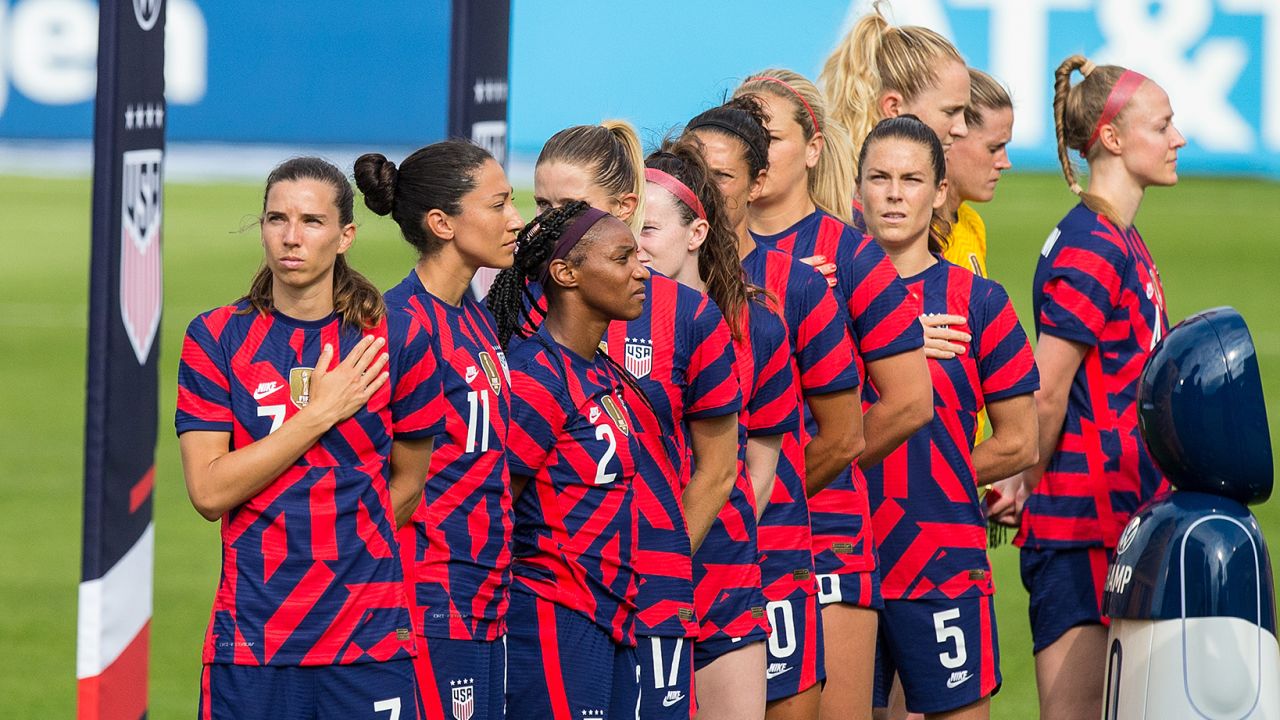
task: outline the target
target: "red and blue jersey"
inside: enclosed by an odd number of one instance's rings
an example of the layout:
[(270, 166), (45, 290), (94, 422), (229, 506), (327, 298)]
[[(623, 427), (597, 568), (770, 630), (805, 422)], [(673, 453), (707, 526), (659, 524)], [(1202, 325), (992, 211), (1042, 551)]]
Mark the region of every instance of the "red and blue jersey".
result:
[[(859, 382), (847, 320), (823, 278), (811, 268), (787, 254), (761, 244), (742, 260), (748, 281), (769, 292), (777, 302), (791, 342), (793, 379), (802, 396), (826, 394), (856, 388)], [(809, 511), (805, 487), (804, 447), (809, 436), (802, 423), (798, 430), (784, 436), (774, 490), (759, 523), (759, 545), (761, 553), (762, 579), (766, 598), (771, 601), (789, 597), (796, 589), (803, 589), (809, 594), (816, 594)]]
[(363, 330), (342, 323), (336, 314), (316, 321), (300, 321), (279, 313), (259, 314), (244, 301), (201, 314), (191, 322), (185, 335), (178, 374), (177, 432), (208, 431), (229, 433), (229, 450), (241, 449), (267, 436), (308, 404), (311, 392), (311, 374), (326, 343), (335, 349), (332, 368), (367, 334), (386, 337), (391, 379), (358, 412), (330, 429), (271, 484), (221, 518), (222, 570), (203, 651), (203, 662), (248, 665), (331, 665), (404, 659), (413, 656), (409, 603), (389, 492), (389, 459), (393, 438), (421, 438), (441, 434), (441, 380), (427, 334), (408, 315), (392, 314), (373, 329)]
[(466, 295), (456, 307), (428, 293), (415, 271), (411, 272), (401, 283), (386, 293), (388, 311), (409, 313), (431, 338), (442, 380), (444, 434), (436, 439), (423, 497), (410, 524), (401, 530), (402, 545), (411, 551), (410, 565), (416, 602), (415, 625), (424, 636), (464, 640), (493, 640), (504, 633), (510, 581), (511, 495), (505, 448), (510, 410), (510, 385), (505, 357), (500, 348), (493, 319), (484, 307)]
[(634, 565), (639, 577), (637, 635), (695, 637), (699, 630), (694, 607), (694, 591), (689, 538), (680, 498), (692, 475), (692, 460), (687, 421), (733, 414), (741, 409), (742, 397), (737, 379), (731, 333), (716, 305), (706, 295), (653, 271), (647, 283), (643, 313), (636, 320), (611, 322), (605, 337), (606, 351), (636, 379), (650, 401), (631, 404), (642, 451), (637, 457), (634, 496), (639, 519), (638, 550)]
[(507, 449), (511, 475), (529, 478), (514, 504), (513, 583), (537, 596), (587, 616), (620, 644), (634, 645), (637, 581), (634, 565), (638, 517), (632, 491), (637, 456), (643, 452), (633, 431), (634, 420), (624, 399), (625, 385), (622, 376), (601, 353), (587, 360), (555, 342), (545, 327), (527, 339), (517, 341), (510, 354), (512, 397)]
[(1025, 507), (1017, 543), (1023, 547), (1048, 548), (1096, 546), (1114, 547), (1125, 525), (1139, 506), (1167, 486), (1164, 478), (1151, 459), (1139, 433), (1136, 404), (1138, 380), (1147, 356), (1168, 329), (1164, 291), (1154, 262), (1136, 227), (1121, 228), (1079, 203), (1057, 226), (1043, 246), (1035, 274), (1033, 296), (1036, 332), (1089, 346), (1072, 382), (1062, 433), (1042, 479)]
[(737, 377), (743, 392), (744, 406), (739, 415), (739, 452), (737, 476), (726, 505), (722, 508), (694, 558), (697, 612), (700, 624), (699, 642), (720, 638), (742, 638), (757, 628), (767, 632), (768, 624), (764, 609), (754, 485), (747, 473), (745, 453), (747, 438), (785, 435), (799, 430), (799, 396), (791, 362), (791, 346), (785, 323), (765, 296), (748, 302), (740, 316), (742, 326), (734, 341)]
[[(835, 294), (846, 310), (865, 404), (874, 402), (876, 392), (866, 376), (865, 363), (923, 347), (919, 301), (909, 293), (883, 249), (868, 236), (820, 209), (781, 233), (770, 236), (757, 236), (757, 240), (798, 258), (822, 255), (837, 266)], [(841, 574), (873, 570), (876, 562), (869, 529), (869, 509), (862, 470), (855, 464), (841, 471), (829, 485), (810, 498), (816, 570), (822, 574)], [(809, 432), (813, 432), (812, 418), (807, 418)]]
[(1003, 287), (936, 256), (938, 262), (904, 283), (923, 302), (923, 312), (953, 314), (967, 318), (964, 325), (950, 327), (972, 335), (967, 351), (951, 359), (928, 359), (934, 398), (934, 418), (877, 465), (866, 470), (875, 538), (880, 561), (881, 591), (886, 600), (938, 599), (992, 594), (993, 588), (986, 551), (987, 525), (981, 509), (971, 456), (978, 414), (988, 402), (1033, 393), (1040, 385), (1032, 349)]

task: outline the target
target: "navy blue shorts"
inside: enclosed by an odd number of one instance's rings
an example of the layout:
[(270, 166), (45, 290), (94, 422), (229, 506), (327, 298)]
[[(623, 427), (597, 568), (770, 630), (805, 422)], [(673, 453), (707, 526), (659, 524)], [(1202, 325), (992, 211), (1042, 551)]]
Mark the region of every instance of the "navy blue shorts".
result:
[(838, 603), (877, 610), (883, 607), (883, 599), (881, 594), (879, 570), (839, 574), (817, 574), (818, 600), (822, 606)]
[(490, 641), (459, 640), (418, 636), (418, 657), (413, 661), (422, 700), (421, 717), (425, 720), (454, 720), (458, 718), (489, 718), (500, 720), (505, 714), (506, 654), (505, 639)]
[(996, 693), (1002, 681), (999, 666), (999, 649), (993, 598), (988, 596), (933, 600), (886, 600), (880, 617), (873, 706), (886, 708), (895, 673), (901, 679), (906, 708), (911, 713), (940, 713), (962, 708)]
[(767, 701), (774, 701), (796, 695), (825, 680), (824, 649), (821, 619), (816, 595), (807, 595), (804, 590), (797, 590), (790, 598), (766, 603), (766, 614), (772, 629), (767, 645)]
[(1110, 551), (1102, 547), (1061, 549), (1037, 549), (1021, 548), (1020, 565), (1022, 582), (1029, 594), (1029, 613), (1033, 642), (1033, 652), (1037, 653), (1057, 641), (1067, 630), (1080, 625), (1107, 625), (1101, 609), (1105, 579), (1111, 557)]
[(416, 717), (419, 700), (412, 661), (407, 659), (389, 662), (326, 666), (250, 666), (226, 664), (205, 665), (203, 669), (198, 717), (202, 720), (242, 719), (251, 720), (323, 720), (327, 719), (412, 720)]
[(638, 636), (636, 650), (640, 668), (641, 700), (640, 718), (676, 720), (688, 720), (693, 717), (695, 707), (693, 701), (694, 686), (693, 677), (694, 643), (692, 639), (672, 637)]
[(636, 717), (640, 706), (640, 669), (635, 648), (615, 643), (607, 632), (584, 615), (535, 596), (519, 588), (512, 588), (510, 595), (507, 643), (508, 656), (507, 717), (512, 720), (589, 720)]

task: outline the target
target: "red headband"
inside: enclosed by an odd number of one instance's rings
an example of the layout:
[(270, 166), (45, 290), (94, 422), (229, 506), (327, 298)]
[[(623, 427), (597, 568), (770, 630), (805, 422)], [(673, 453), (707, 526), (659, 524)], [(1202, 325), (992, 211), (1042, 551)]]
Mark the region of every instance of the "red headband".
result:
[(818, 121), (814, 112), (803, 96), (794, 87), (782, 80), (778, 78), (770, 76), (757, 76), (752, 80), (776, 83), (782, 86), (791, 92), (801, 103), (808, 113), (812, 121), (815, 133), (821, 133), (821, 126)]
[(657, 168), (645, 168), (645, 175), (646, 181), (655, 183), (668, 191), (692, 210), (699, 219), (706, 220), (707, 216), (702, 203), (691, 189), (677, 178)]
[(1088, 152), (1098, 139), (1103, 126), (1112, 123), (1132, 97), (1136, 90), (1146, 78), (1142, 74), (1126, 69), (1118, 79), (1109, 93), (1097, 123), (1090, 137), (1084, 147), (1084, 154)]

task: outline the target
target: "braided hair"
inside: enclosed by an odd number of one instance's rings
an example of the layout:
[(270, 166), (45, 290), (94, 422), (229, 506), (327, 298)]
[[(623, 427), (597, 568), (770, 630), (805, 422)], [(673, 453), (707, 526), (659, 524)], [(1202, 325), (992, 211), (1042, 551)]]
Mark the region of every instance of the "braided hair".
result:
[[(557, 241), (566, 228), (590, 206), (585, 202), (576, 200), (543, 212), (527, 224), (518, 234), (513, 265), (499, 272), (491, 286), (485, 303), (497, 322), (499, 342), (505, 351), (513, 334), (526, 337), (523, 328), (525, 322), (532, 328), (541, 323), (528, 310), (537, 300), (528, 288), (529, 281), (536, 280), (551, 258)], [(543, 288), (544, 292), (549, 292), (549, 288)]]
[[(550, 260), (560, 236), (584, 212), (590, 207), (586, 202), (575, 200), (542, 213), (524, 227), (518, 235), (513, 266), (500, 271), (492, 284), (486, 300), (487, 306), (497, 322), (497, 332), (500, 345), (504, 350), (508, 349), (513, 335), (538, 341), (554, 354), (555, 350), (537, 333), (526, 334), (525, 327), (538, 327), (542, 322), (529, 311), (536, 304), (537, 298), (529, 289), (529, 282), (537, 279)], [(606, 353), (599, 353), (656, 416), (656, 410), (636, 379), (620, 364)], [(581, 243), (568, 253), (570, 262), (581, 262)], [(550, 286), (542, 288), (549, 304), (552, 290)]]

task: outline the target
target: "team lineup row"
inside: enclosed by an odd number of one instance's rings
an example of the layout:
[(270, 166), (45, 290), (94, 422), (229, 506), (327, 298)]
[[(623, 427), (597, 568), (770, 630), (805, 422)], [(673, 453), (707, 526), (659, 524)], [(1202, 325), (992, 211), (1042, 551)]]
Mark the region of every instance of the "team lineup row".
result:
[[(988, 547), (989, 527), (1016, 527), (1033, 634), (1042, 718), (1098, 717), (1106, 635), (1100, 606), (1103, 577), (1122, 528), (1139, 505), (1166, 487), (1138, 436), (1135, 391), (1142, 362), (1168, 327), (1159, 275), (1134, 222), (1146, 187), (1175, 184), (1178, 135), (1166, 93), (1139, 73), (1073, 56), (1057, 69), (1054, 104), (1064, 176), (1081, 201), (1058, 222), (1041, 252), (1032, 289), (1037, 341), (1034, 353), (1002, 285), (985, 278), (986, 232), (972, 204), (990, 201), (1007, 160), (1014, 113), (1007, 92), (928, 28), (891, 26), (875, 11), (860, 20), (828, 60), (818, 85), (777, 68), (749, 75), (727, 103), (698, 114), (645, 158), (632, 126), (617, 121), (565, 129), (546, 142), (534, 172), (538, 217), (525, 225), (502, 167), (483, 149), (457, 139), (426, 146), (397, 165), (374, 152), (357, 159), (353, 177), (369, 210), (392, 218), (420, 258), (402, 282), (382, 295), (344, 259), (355, 238), (354, 192), (344, 172), (317, 157), (286, 160), (267, 177), (261, 220), (264, 261), (245, 297), (193, 319), (183, 343), (176, 423), (189, 495), (204, 518), (222, 521), (223, 566), (203, 653), (199, 717), (654, 718), (985, 718), (1001, 681)], [(480, 268), (501, 269), (482, 302), (468, 291)], [(1089, 164), (1088, 190), (1077, 183), (1070, 151)]]

